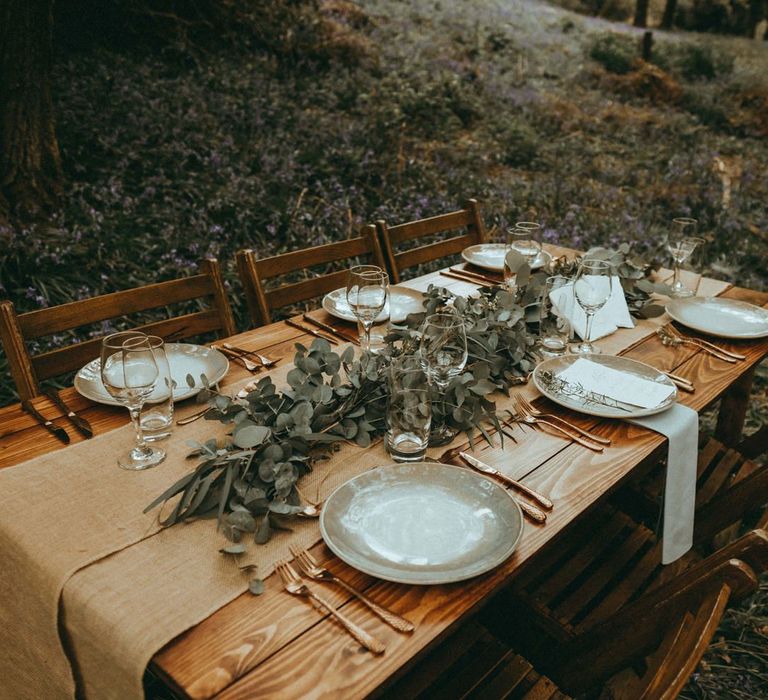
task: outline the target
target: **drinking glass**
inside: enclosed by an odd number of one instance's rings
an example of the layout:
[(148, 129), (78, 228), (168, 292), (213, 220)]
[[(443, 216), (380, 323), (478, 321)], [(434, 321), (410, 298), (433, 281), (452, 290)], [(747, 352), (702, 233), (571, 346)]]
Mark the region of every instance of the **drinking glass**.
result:
[(163, 339), (158, 336), (147, 336), (158, 368), (158, 378), (153, 391), (147, 399), (141, 414), (141, 425), (145, 440), (149, 442), (164, 439), (170, 436), (172, 431), (174, 410), (173, 395), (173, 381)]
[(118, 458), (118, 466), (130, 470), (141, 470), (157, 465), (165, 459), (166, 454), (164, 450), (150, 447), (144, 439), (140, 419), (141, 408), (152, 391), (158, 379), (159, 372), (149, 339), (145, 334), (133, 331), (111, 334), (102, 340), (101, 361), (101, 379), (108, 393), (119, 403), (128, 408), (136, 433), (136, 445), (132, 450)]
[(517, 286), (516, 280), (517, 270), (513, 270), (507, 263), (507, 253), (512, 250), (522, 255), (529, 267), (532, 267), (541, 250), (541, 243), (536, 239), (540, 226), (532, 222), (518, 222), (515, 227), (507, 230), (504, 271), (504, 278), (506, 286), (511, 290), (515, 290)]
[(694, 295), (693, 291), (687, 288), (680, 278), (681, 265), (689, 258), (702, 240), (695, 236), (698, 223), (696, 219), (684, 217), (674, 218), (667, 240), (667, 248), (673, 258), (674, 268), (674, 276), (671, 288), (673, 297), (689, 297)]
[(571, 280), (565, 276), (557, 276), (547, 277), (540, 301), (539, 312), (539, 337), (538, 341), (539, 351), (542, 355), (549, 357), (563, 355), (567, 347), (570, 335), (570, 325), (567, 318), (556, 314), (550, 295), (554, 291), (569, 284)]
[(420, 353), (422, 365), (429, 379), (438, 389), (442, 397), (443, 414), (443, 422), (437, 426), (433, 413), (432, 427), (430, 437), (430, 445), (439, 445), (447, 443), (453, 438), (455, 431), (447, 425), (445, 419), (447, 415), (445, 397), (447, 387), (451, 379), (462, 372), (467, 362), (467, 340), (464, 322), (456, 313), (435, 313), (426, 318), (421, 330)]
[(594, 316), (606, 303), (611, 295), (612, 285), (612, 272), (610, 264), (605, 261), (588, 259), (581, 262), (574, 283), (574, 294), (577, 301), (586, 314), (586, 331), (582, 343), (577, 344), (571, 348), (572, 352), (578, 354), (596, 354), (601, 351), (590, 343), (592, 324)]
[(387, 373), (388, 385), (387, 428), (386, 442), (388, 451), (396, 462), (420, 461), (424, 458), (430, 437), (431, 415), (431, 401), (429, 383), (419, 357), (415, 355), (403, 355), (392, 360)]
[(371, 328), (377, 317), (385, 307), (389, 291), (389, 282), (388, 275), (379, 267), (371, 265), (358, 265), (352, 267), (349, 272), (346, 290), (347, 301), (353, 313), (363, 327), (363, 333), (361, 337), (361, 350), (370, 351), (370, 340)]

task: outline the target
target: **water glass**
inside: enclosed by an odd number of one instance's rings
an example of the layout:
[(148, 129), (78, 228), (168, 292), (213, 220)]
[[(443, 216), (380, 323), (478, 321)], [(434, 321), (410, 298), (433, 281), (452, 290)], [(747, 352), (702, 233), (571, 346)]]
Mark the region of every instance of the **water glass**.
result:
[(540, 301), (539, 312), (539, 352), (546, 357), (560, 356), (566, 351), (570, 337), (570, 324), (567, 318), (556, 314), (550, 295), (554, 291), (572, 282), (569, 278), (561, 276), (553, 276), (547, 278)]
[(581, 262), (574, 283), (574, 297), (587, 316), (586, 331), (582, 342), (571, 348), (572, 352), (578, 354), (596, 354), (601, 351), (590, 343), (592, 325), (594, 316), (606, 303), (610, 297), (612, 289), (612, 270), (610, 265), (607, 261), (586, 259)]
[(136, 433), (136, 444), (132, 450), (118, 457), (118, 466), (130, 470), (142, 470), (157, 465), (165, 459), (166, 455), (164, 450), (149, 446), (144, 439), (140, 419), (141, 409), (157, 383), (159, 372), (153, 351), (147, 336), (135, 330), (108, 335), (102, 341), (100, 374), (102, 381), (108, 393), (120, 404), (128, 408)]
[(667, 240), (667, 248), (673, 258), (674, 270), (674, 276), (671, 288), (673, 297), (688, 297), (693, 296), (694, 292), (684, 285), (681, 279), (680, 273), (682, 265), (693, 253), (696, 248), (703, 240), (695, 235), (698, 224), (696, 219), (685, 217), (674, 218)]
[(385, 307), (389, 292), (389, 277), (380, 267), (372, 265), (358, 265), (352, 267), (349, 272), (346, 290), (347, 301), (353, 313), (362, 326), (361, 347), (363, 351), (371, 351), (371, 328), (379, 315)]
[(173, 381), (163, 339), (158, 336), (146, 336), (151, 348), (158, 368), (158, 378), (153, 391), (147, 399), (141, 414), (141, 427), (146, 441), (155, 441), (164, 439), (170, 436), (172, 431), (174, 411), (173, 394)]
[(541, 251), (541, 243), (536, 239), (540, 226), (532, 222), (518, 222), (515, 227), (507, 230), (504, 270), (504, 278), (506, 286), (511, 290), (516, 290), (518, 286), (517, 281), (517, 265), (514, 261), (520, 257), (508, 255), (513, 251), (523, 258), (528, 267), (532, 268)]
[(430, 437), (431, 413), (430, 386), (419, 357), (414, 355), (406, 355), (392, 359), (387, 373), (388, 387), (387, 426), (386, 444), (388, 451), (396, 462), (420, 461), (424, 458)]

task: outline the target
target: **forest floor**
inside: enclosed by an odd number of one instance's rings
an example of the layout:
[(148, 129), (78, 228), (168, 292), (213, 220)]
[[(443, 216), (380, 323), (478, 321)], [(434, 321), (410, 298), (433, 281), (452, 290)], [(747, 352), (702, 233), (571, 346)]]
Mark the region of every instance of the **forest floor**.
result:
[[(501, 229), (510, 221), (533, 218), (544, 225), (544, 241), (580, 248), (631, 241), (639, 253), (665, 261), (664, 234), (673, 216), (695, 216), (707, 241), (694, 265), (706, 274), (760, 290), (768, 287), (768, 44), (735, 37), (655, 31), (651, 63), (638, 61), (641, 32), (626, 25), (583, 16), (546, 3), (520, 0), (326, 0), (323, 7), (344, 49), (329, 61), (296, 61), (244, 49), (165, 51), (94, 48), (58, 57), (54, 97), (68, 192), (61, 209), (46, 226), (0, 230), (0, 292), (25, 310), (187, 274), (201, 256), (214, 255), (221, 260), (240, 326), (245, 327), (245, 312), (234, 266), (234, 251), (251, 246), (264, 255), (347, 237), (377, 217), (396, 222), (449, 211), (471, 195), (480, 199), (489, 229)], [(717, 642), (682, 696), (687, 698), (768, 697), (768, 581), (759, 595), (728, 614)], [(748, 431), (767, 419), (768, 369), (759, 369), (748, 421)], [(13, 397), (7, 378), (0, 388), (0, 405)]]

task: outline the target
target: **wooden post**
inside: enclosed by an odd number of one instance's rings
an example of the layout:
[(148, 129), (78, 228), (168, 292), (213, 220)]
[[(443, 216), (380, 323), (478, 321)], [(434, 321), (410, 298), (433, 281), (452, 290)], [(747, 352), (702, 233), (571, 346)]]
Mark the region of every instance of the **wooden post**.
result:
[(650, 62), (652, 57), (653, 35), (652, 31), (646, 31), (643, 36), (642, 43), (642, 57), (643, 61)]
[(756, 366), (736, 380), (722, 396), (719, 411), (715, 437), (727, 446), (735, 446), (740, 442), (754, 375)]

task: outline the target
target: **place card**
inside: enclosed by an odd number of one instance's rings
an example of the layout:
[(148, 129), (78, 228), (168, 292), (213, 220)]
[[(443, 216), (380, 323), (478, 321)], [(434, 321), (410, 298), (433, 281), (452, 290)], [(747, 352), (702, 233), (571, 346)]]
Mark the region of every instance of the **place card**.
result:
[(580, 358), (566, 369), (558, 373), (558, 378), (573, 384), (581, 385), (585, 390), (606, 396), (615, 400), (644, 408), (653, 408), (660, 405), (675, 392), (674, 387), (664, 384), (654, 382), (591, 361), (585, 358)]

